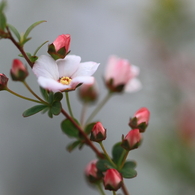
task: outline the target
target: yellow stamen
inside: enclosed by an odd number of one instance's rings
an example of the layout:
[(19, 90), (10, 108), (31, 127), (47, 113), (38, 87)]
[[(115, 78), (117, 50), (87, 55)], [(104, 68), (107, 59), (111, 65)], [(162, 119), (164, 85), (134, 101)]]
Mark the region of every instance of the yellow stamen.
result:
[(69, 85), (72, 79), (68, 77), (64, 77), (60, 78), (59, 82), (63, 84), (64, 85)]

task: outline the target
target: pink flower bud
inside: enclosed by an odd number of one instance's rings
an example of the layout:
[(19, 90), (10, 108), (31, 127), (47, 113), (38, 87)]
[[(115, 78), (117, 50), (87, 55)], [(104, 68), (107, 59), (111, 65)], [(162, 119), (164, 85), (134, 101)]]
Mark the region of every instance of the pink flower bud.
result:
[(81, 100), (85, 103), (92, 103), (96, 101), (98, 97), (99, 94), (98, 93), (97, 87), (95, 83), (91, 84), (82, 84), (79, 88), (78, 93)]
[(55, 39), (53, 43), (49, 45), (48, 49), (48, 53), (56, 60), (58, 59), (62, 59), (65, 58), (65, 57), (69, 52), (71, 36), (68, 34), (63, 34), (61, 35), (60, 35)]
[(24, 81), (27, 76), (28, 76), (28, 72), (27, 69), (22, 62), (18, 59), (14, 59), (12, 65), (12, 67), (10, 71), (11, 76), (14, 81)]
[(94, 161), (89, 162), (85, 169), (85, 175), (88, 181), (92, 183), (99, 181), (102, 177), (102, 173), (98, 170), (96, 166), (97, 160), (92, 160)]
[(90, 140), (98, 142), (102, 142), (101, 141), (106, 139), (106, 129), (102, 126), (101, 122), (97, 122), (94, 126), (91, 132)]
[(115, 56), (111, 56), (108, 61), (105, 73), (105, 83), (108, 89), (112, 92), (124, 92), (122, 91), (129, 92), (133, 92), (137, 91), (141, 88), (141, 84), (139, 80), (136, 79), (136, 78), (139, 74), (139, 69), (137, 66), (133, 65), (130, 64), (128, 60), (124, 59), (121, 59)]
[(63, 35), (59, 35), (55, 40), (53, 43), (54, 46), (57, 53), (60, 49), (64, 48), (67, 54), (68, 50), (69, 52), (70, 44), (71, 36), (68, 34), (61, 34)]
[(105, 189), (109, 190), (116, 191), (121, 187), (123, 179), (120, 173), (115, 169), (108, 169), (105, 173), (103, 180), (103, 181), (105, 188)]
[(143, 107), (144, 108), (141, 108), (135, 113), (133, 118), (130, 119), (129, 126), (133, 128), (139, 128), (140, 130), (140, 132), (144, 132), (148, 125), (148, 124), (150, 117), (150, 112), (147, 108)]
[(138, 148), (141, 143), (141, 134), (139, 130), (140, 129), (132, 129), (134, 130), (130, 130), (128, 134), (124, 137), (126, 138), (123, 138), (121, 146), (125, 149), (128, 150), (130, 150)]
[(0, 90), (5, 90), (7, 87), (7, 83), (9, 79), (6, 77), (7, 76), (1, 73), (0, 74)]

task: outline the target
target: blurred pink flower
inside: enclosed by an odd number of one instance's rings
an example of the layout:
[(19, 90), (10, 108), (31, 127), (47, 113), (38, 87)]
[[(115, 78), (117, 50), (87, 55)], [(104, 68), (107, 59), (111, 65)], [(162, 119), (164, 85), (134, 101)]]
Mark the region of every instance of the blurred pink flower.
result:
[(38, 77), (38, 82), (40, 86), (46, 89), (54, 92), (61, 91), (71, 90), (75, 90), (78, 85), (82, 83), (89, 84), (93, 83), (95, 78), (91, 76), (97, 69), (99, 65), (98, 63), (92, 62), (88, 62), (80, 63), (81, 59), (80, 56), (73, 55), (69, 55), (67, 56), (63, 59), (59, 59), (55, 61), (52, 57), (44, 55), (41, 55), (35, 63), (32, 70), (33, 70), (34, 74)]
[(128, 60), (119, 58), (115, 56), (111, 56), (108, 61), (107, 66), (105, 72), (105, 77), (104, 75), (106, 85), (110, 91), (115, 92), (123, 92), (121, 91), (130, 92), (135, 92), (141, 89), (141, 85), (140, 81), (136, 78), (139, 74), (139, 69), (137, 66), (133, 65), (130, 64)]

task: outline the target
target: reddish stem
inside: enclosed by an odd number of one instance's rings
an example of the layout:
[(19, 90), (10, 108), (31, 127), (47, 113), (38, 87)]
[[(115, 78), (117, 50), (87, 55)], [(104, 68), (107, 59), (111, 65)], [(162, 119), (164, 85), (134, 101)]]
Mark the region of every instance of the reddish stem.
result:
[(16, 41), (13, 37), (8, 27), (7, 28), (7, 32), (8, 30), (9, 37), (8, 37), (18, 49), (21, 53), (30, 66), (32, 68), (34, 64), (34, 63), (30, 61), (30, 60), (23, 49), (22, 45), (21, 47), (20, 44), (17, 42)]
[(125, 182), (123, 182), (121, 187), (124, 194), (125, 195), (130, 195), (124, 183)]
[(91, 149), (96, 153), (99, 158), (103, 158), (103, 157), (102, 153), (98, 150), (88, 137), (84, 131), (82, 129), (74, 120), (70, 115), (69, 117), (69, 114), (63, 109), (62, 108), (61, 112), (67, 119), (71, 121), (71, 122), (78, 130), (84, 138), (86, 142), (86, 144), (88, 144)]

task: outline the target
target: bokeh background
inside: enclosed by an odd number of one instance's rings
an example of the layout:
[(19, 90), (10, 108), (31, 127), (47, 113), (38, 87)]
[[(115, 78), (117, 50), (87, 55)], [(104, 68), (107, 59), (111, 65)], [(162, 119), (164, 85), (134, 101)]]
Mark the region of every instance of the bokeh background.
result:
[[(136, 93), (131, 94), (115, 95), (94, 119), (101, 120), (108, 132), (108, 137), (105, 143), (106, 150), (111, 151), (112, 145), (120, 140), (122, 134), (129, 132), (128, 121), (137, 109), (143, 106), (148, 108), (151, 112), (151, 118), (149, 127), (144, 135), (144, 142), (140, 148), (131, 152), (129, 158), (137, 161), (138, 177), (125, 181), (129, 190), (132, 195), (140, 194), (147, 195), (182, 194), (191, 195), (195, 194), (195, 128), (195, 92), (194, 88), (195, 80), (195, 58), (194, 54), (195, 46), (195, 2), (191, 0), (138, 0), (134, 1), (126, 0), (109, 0), (105, 1), (81, 0), (8, 0), (8, 6), (6, 12), (8, 23), (12, 24), (21, 32), (25, 32), (26, 28), (36, 21), (47, 20), (47, 22), (40, 25), (33, 30), (30, 36), (34, 38), (25, 45), (26, 51), (33, 53), (40, 44), (47, 40), (51, 43), (58, 35), (68, 33), (72, 35), (71, 53), (81, 56), (83, 61), (95, 61), (101, 64), (95, 75), (97, 79), (100, 92), (100, 100), (107, 94), (102, 79), (108, 56), (114, 54), (120, 57), (129, 59), (131, 63), (139, 66), (141, 70), (140, 79), (143, 84), (143, 89)], [(4, 91), (0, 95), (0, 195), (31, 195), (100, 194), (87, 186), (84, 178), (83, 171), (87, 163), (96, 157), (88, 147), (68, 153), (65, 146), (72, 141), (61, 132), (60, 125), (63, 115), (50, 119), (45, 115), (38, 114), (27, 118), (22, 117), (23, 111), (34, 105), (11, 95)], [(13, 58), (18, 58), (19, 53), (9, 40), (0, 40), (0, 71), (8, 76)], [(81, 105), (75, 92), (71, 92), (71, 100), (75, 116), (80, 117)], [(9, 87), (14, 91), (30, 97), (29, 93), (21, 84), (10, 80)], [(35, 76), (31, 74), (27, 79), (28, 84), (39, 94), (39, 89)], [(44, 46), (37, 55), (46, 54), (47, 46)], [(93, 105), (89, 111), (94, 110)]]

